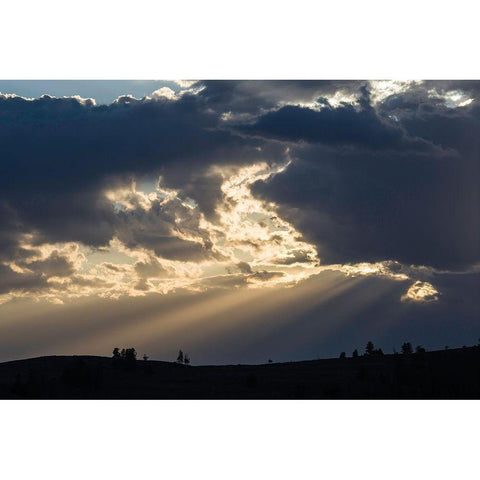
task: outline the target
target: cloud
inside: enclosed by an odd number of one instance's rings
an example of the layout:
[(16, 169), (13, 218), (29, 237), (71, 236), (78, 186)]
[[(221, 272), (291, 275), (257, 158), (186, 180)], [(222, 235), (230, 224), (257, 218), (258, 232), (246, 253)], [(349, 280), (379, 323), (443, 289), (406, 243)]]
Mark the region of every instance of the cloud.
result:
[(61, 248), (56, 248), (53, 246), (43, 246), (39, 249), (23, 249), (27, 254), (22, 257), (17, 259), (16, 263), (4, 264), (0, 264), (0, 294), (15, 292), (21, 295), (34, 292), (37, 294), (46, 293), (51, 290), (59, 289), (64, 290), (64, 282), (70, 283), (80, 269), (81, 265), (85, 259), (79, 251), (77, 246), (72, 243)]
[(254, 281), (258, 281), (256, 280), (263, 282), (273, 279), (282, 277), (286, 274), (285, 273), (276, 271), (267, 271), (263, 270), (265, 271), (258, 271), (248, 276), (249, 280)]
[(402, 301), (407, 302), (428, 303), (432, 302), (437, 301), (439, 297), (439, 293), (430, 283), (426, 282), (416, 281), (410, 286), (408, 290), (401, 298)]
[(168, 87), (163, 87), (159, 89), (154, 91), (150, 96), (157, 99), (164, 98), (169, 99), (167, 100), (172, 100), (176, 98), (176, 95), (174, 91)]
[[(310, 129), (298, 128), (293, 117), (283, 123), (285, 138), (298, 139), (302, 134), (310, 144), (291, 145), (290, 154), (294, 160), (286, 169), (275, 176), (258, 182), (252, 188), (254, 195), (278, 205), (277, 213), (292, 224), (311, 242), (316, 243), (322, 263), (376, 262), (388, 259), (416, 265), (426, 265), (442, 268), (463, 268), (480, 260), (479, 141), (480, 136), (479, 111), (475, 106), (452, 109), (433, 103), (427, 109), (411, 110), (409, 106), (395, 107), (399, 128), (390, 127), (368, 106), (366, 116), (370, 118), (356, 132), (348, 118), (357, 118), (358, 124), (362, 124), (362, 113), (350, 107), (326, 108), (325, 113), (309, 111)], [(321, 130), (323, 123), (314, 119), (334, 117), (338, 114), (345, 127)], [(273, 130), (263, 129), (261, 117), (255, 126), (249, 127), (259, 134), (270, 135)], [(268, 113), (267, 124), (278, 126), (282, 122), (271, 122), (277, 113)], [(387, 117), (390, 96), (383, 105), (382, 115)], [(292, 107), (303, 120), (304, 109)]]
[[(185, 94), (175, 100), (163, 90), (149, 98), (137, 100), (127, 96), (110, 105), (95, 106), (92, 102), (80, 101), (76, 98), (56, 98), (45, 96), (35, 100), (27, 100), (20, 97), (0, 96), (0, 139), (2, 160), (0, 174), (0, 216), (5, 219), (8, 229), (7, 233), (2, 232), (3, 252), (18, 253), (18, 238), (24, 232), (34, 231), (41, 242), (59, 242), (78, 241), (93, 247), (105, 246), (116, 234), (119, 218), (105, 192), (133, 177), (155, 177), (163, 173), (164, 182), (178, 188), (184, 186), (193, 199), (198, 192), (199, 201), (206, 210), (212, 211), (219, 195), (214, 193), (214, 183), (202, 192), (198, 185), (200, 172), (209, 168), (212, 163), (247, 162), (259, 157), (258, 141), (243, 139), (228, 132), (212, 129), (217, 120), (194, 94)], [(262, 152), (262, 158), (269, 153)]]
[[(334, 146), (353, 145), (363, 146), (374, 149), (400, 147), (414, 141), (406, 139), (403, 131), (399, 126), (379, 118), (373, 108), (358, 110), (353, 105), (347, 105), (334, 108), (328, 105), (319, 111), (295, 106), (286, 106), (266, 114), (258, 119), (256, 123), (242, 127), (241, 130), (248, 133), (274, 137), (282, 140), (296, 142), (301, 141), (316, 142)], [(417, 141), (417, 147), (422, 146)]]
[(63, 256), (61, 256), (59, 252), (53, 252), (50, 256), (42, 260), (37, 260), (24, 264), (27, 268), (35, 273), (47, 276), (48, 277), (67, 277), (75, 272), (75, 267), (69, 259)]
[(45, 277), (43, 277), (37, 273), (20, 273), (14, 270), (9, 266), (0, 264), (0, 294), (4, 294), (13, 291), (18, 291), (22, 292), (27, 291), (32, 292), (37, 291), (48, 286)]
[(219, 113), (229, 113), (236, 118), (254, 119), (254, 116), (279, 107), (286, 104), (300, 105), (313, 103), (320, 97), (332, 97), (337, 94), (349, 96), (353, 93), (357, 93), (359, 88), (366, 83), (362, 81), (306, 80), (290, 80), (286, 81), (278, 80), (271, 81), (265, 80), (238, 80), (226, 81), (211, 80), (207, 81), (199, 81), (196, 86), (204, 88), (198, 93), (200, 97), (206, 101), (210, 107)]
[(142, 278), (146, 279), (154, 277), (155, 278), (164, 277), (168, 272), (166, 268), (155, 258), (151, 258), (148, 262), (142, 262), (140, 261), (135, 263), (134, 266), (135, 272)]
[[(319, 266), (338, 265), (346, 275), (405, 276), (413, 282), (430, 282), (443, 293), (432, 271), (467, 269), (479, 260), (479, 129), (478, 82), (446, 82), (284, 81), (248, 81), (222, 82), (200, 81), (177, 93), (165, 86), (141, 99), (126, 94), (109, 105), (97, 105), (88, 99), (43, 97), (34, 100), (0, 94), (0, 222), (0, 257), (4, 292), (41, 292), (53, 299), (77, 295), (131, 296), (218, 284), (250, 287), (280, 283), (290, 286), (318, 272)], [(62, 248), (70, 242), (83, 251), (87, 260), (81, 262)], [(101, 261), (92, 260), (103, 251), (110, 255)], [(386, 264), (400, 266), (397, 274)], [(424, 265), (430, 275), (418, 269)]]
[(239, 262), (238, 264), (237, 262), (237, 267), (238, 267), (241, 273), (245, 273), (248, 274), (252, 273), (252, 270), (250, 266), (247, 262)]
[(293, 265), (299, 263), (309, 263), (316, 260), (315, 258), (312, 258), (312, 252), (299, 249), (290, 251), (288, 255), (280, 258), (276, 259), (273, 263), (281, 265)]

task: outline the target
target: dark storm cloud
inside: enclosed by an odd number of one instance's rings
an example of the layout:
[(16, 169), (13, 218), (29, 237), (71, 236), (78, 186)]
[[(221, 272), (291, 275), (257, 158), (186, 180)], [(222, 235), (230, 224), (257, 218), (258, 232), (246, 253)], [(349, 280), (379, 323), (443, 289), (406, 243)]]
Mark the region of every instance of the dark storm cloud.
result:
[(363, 110), (359, 112), (351, 104), (335, 108), (328, 106), (319, 111), (295, 106), (287, 106), (263, 116), (254, 124), (250, 126), (245, 126), (242, 130), (248, 133), (274, 137), (282, 140), (296, 142), (302, 140), (313, 142), (319, 142), (334, 145), (356, 145), (367, 146), (371, 148), (382, 148), (395, 147), (401, 145), (404, 138), (402, 130), (397, 127), (388, 125), (381, 121), (372, 110)]
[[(252, 187), (255, 194), (277, 203), (280, 215), (293, 223), (302, 234), (317, 245), (323, 263), (396, 259), (403, 262), (455, 268), (479, 261), (479, 108), (475, 102), (464, 108), (447, 108), (443, 99), (428, 92), (435, 88), (440, 94), (457, 88), (475, 97), (479, 82), (432, 82), (411, 86), (373, 106), (365, 81), (212, 82), (206, 80), (195, 85), (203, 88), (197, 95), (186, 93), (176, 100), (123, 97), (111, 105), (96, 106), (89, 100), (43, 97), (31, 102), (17, 97), (0, 96), (0, 221), (0, 254), (4, 260), (27, 258), (35, 253), (20, 246), (21, 234), (33, 232), (32, 248), (45, 242), (79, 241), (94, 247), (104, 246), (116, 234), (130, 247), (147, 247), (164, 258), (200, 261), (213, 256), (209, 234), (199, 228), (199, 218), (189, 217), (181, 207), (183, 223), (176, 232), (171, 228), (177, 217), (158, 202), (146, 213), (137, 204), (132, 212), (118, 212), (105, 196), (105, 190), (124, 185), (128, 178), (161, 175), (168, 186), (179, 189), (184, 198), (191, 197), (208, 219), (215, 219), (215, 207), (222, 199), (221, 176), (208, 170), (211, 165), (252, 163), (259, 160), (282, 162), (287, 144), (294, 161), (285, 171)], [(358, 105), (330, 105), (327, 98), (338, 92), (358, 95)], [(231, 123), (228, 131), (220, 115), (230, 111), (237, 115), (248, 114), (247, 124)], [(317, 111), (299, 105), (317, 100), (322, 107)]]
[(11, 204), (10, 206), (4, 198), (0, 202), (0, 260), (3, 261), (12, 258), (16, 258), (21, 259), (33, 255), (33, 251), (21, 247), (18, 242), (22, 229), (22, 223), (15, 208)]
[(38, 292), (42, 290), (47, 290), (53, 285), (47, 281), (53, 277), (68, 278), (73, 278), (76, 271), (75, 265), (69, 257), (57, 251), (53, 251), (48, 257), (31, 261), (26, 260), (37, 252), (31, 251), (24, 255), (24, 259), (17, 259), (17, 266), (23, 269), (22, 273), (18, 272), (7, 265), (0, 264), (0, 293), (7, 293), (11, 291), (22, 292)]
[[(296, 159), (285, 171), (265, 182), (257, 182), (253, 187), (254, 193), (279, 204), (279, 214), (292, 222), (311, 241), (316, 242), (322, 262), (356, 262), (395, 259), (403, 262), (449, 268), (459, 268), (480, 261), (480, 202), (478, 186), (480, 179), (480, 127), (478, 106), (452, 109), (424, 96), (426, 108), (407, 94), (398, 96), (404, 103), (389, 98), (381, 108), (382, 116), (377, 115), (368, 102), (359, 109), (347, 106), (332, 108), (328, 106), (318, 112), (298, 107), (286, 107), (259, 118), (255, 125), (243, 128), (258, 135), (281, 137), (286, 140), (307, 140), (310, 144), (292, 148), (291, 154)], [(397, 116), (398, 127), (385, 119), (393, 110)]]
[(232, 112), (239, 114), (257, 114), (263, 111), (276, 108), (280, 105), (289, 104), (307, 103), (312, 102), (321, 97), (333, 95), (337, 92), (346, 92), (350, 93), (357, 90), (366, 83), (364, 81), (336, 80), (243, 80), (224, 81), (210, 80), (208, 81), (201, 81), (196, 85), (206, 87), (200, 92), (199, 96), (204, 99), (212, 109), (221, 113)]
[(457, 150), (467, 159), (474, 156), (478, 157), (480, 150), (480, 141), (479, 137), (480, 127), (480, 103), (474, 103), (470, 106), (461, 108), (448, 108), (443, 105), (438, 105), (434, 107), (430, 104), (418, 104), (415, 109), (410, 109), (406, 111), (397, 112), (406, 131), (411, 135), (415, 135), (427, 140), (446, 149), (449, 148)]
[(45, 259), (40, 260), (36, 260), (24, 265), (30, 270), (35, 273), (44, 275), (48, 277), (56, 276), (57, 277), (68, 277), (75, 272), (75, 267), (71, 261), (57, 252), (53, 252), (50, 256)]
[(269, 112), (262, 116), (254, 123), (240, 128), (244, 132), (296, 142), (300, 141), (315, 142), (339, 147), (349, 145), (378, 149), (392, 148), (428, 150), (428, 145), (425, 141), (408, 137), (400, 126), (387, 118), (381, 118), (370, 104), (370, 93), (366, 87), (360, 87), (359, 107), (349, 104), (332, 107), (327, 100), (323, 100), (323, 107), (319, 110), (291, 105)]
[(36, 242), (80, 241), (87, 245), (97, 247), (107, 244), (117, 230), (118, 217), (110, 201), (105, 198), (104, 190), (120, 183), (130, 176), (155, 175), (161, 174), (168, 185), (179, 189), (185, 184), (187, 193), (204, 207), (207, 213), (215, 211), (213, 205), (218, 199), (218, 179), (204, 182), (205, 188), (199, 188), (199, 174), (213, 163), (241, 163), (268, 155), (258, 151), (259, 140), (243, 139), (228, 132), (213, 129), (217, 121), (216, 115), (208, 111), (203, 100), (194, 95), (186, 94), (176, 101), (159, 98), (138, 100), (124, 96), (109, 106), (95, 106), (92, 102), (68, 98), (58, 99), (46, 96), (33, 101), (28, 101), (19, 97), (0, 96), (0, 174), (2, 233), (0, 239), (3, 255), (18, 254), (18, 239), (23, 232), (36, 231)]
[(38, 291), (48, 286), (46, 277), (44, 277), (37, 273), (19, 273), (15, 271), (7, 265), (0, 264), (0, 295), (14, 290), (18, 292), (26, 291), (33, 292)]
[[(393, 259), (409, 263), (455, 268), (478, 261), (478, 192), (474, 189), (469, 169), (464, 167), (458, 155), (435, 155), (407, 152), (368, 152), (310, 147), (299, 152), (301, 160), (294, 163), (283, 173), (266, 182), (259, 182), (253, 186), (253, 193), (278, 203), (280, 216), (294, 223), (307, 239), (318, 244), (320, 257), (324, 263), (374, 261)], [(472, 185), (470, 190), (463, 188)]]

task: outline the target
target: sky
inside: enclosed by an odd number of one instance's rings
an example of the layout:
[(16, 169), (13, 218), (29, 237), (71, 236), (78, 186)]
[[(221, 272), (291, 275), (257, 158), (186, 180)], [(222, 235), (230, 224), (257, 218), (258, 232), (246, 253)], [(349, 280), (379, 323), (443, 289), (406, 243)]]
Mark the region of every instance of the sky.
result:
[(0, 361), (43, 355), (66, 354), (110, 355), (114, 347), (132, 347), (158, 360), (174, 360), (179, 348), (189, 353), (193, 364), (257, 363), (335, 357), (342, 351), (362, 350), (369, 339), (389, 354), (407, 341), (431, 349), (475, 344), (480, 336), (480, 197), (480, 81), (332, 81), (125, 81), (1, 81), (0, 91)]

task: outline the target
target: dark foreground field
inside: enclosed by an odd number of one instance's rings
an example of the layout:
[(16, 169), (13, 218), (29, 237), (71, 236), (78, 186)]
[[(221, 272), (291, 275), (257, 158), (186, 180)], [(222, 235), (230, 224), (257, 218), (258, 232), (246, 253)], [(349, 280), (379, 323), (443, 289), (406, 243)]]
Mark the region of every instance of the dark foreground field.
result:
[(403, 355), (363, 356), (356, 358), (332, 359), (260, 365), (210, 366), (189, 366), (166, 362), (138, 360), (129, 364), (103, 357), (85, 356), (52, 356), (9, 362), (0, 364), (0, 398), (9, 399), (476, 399), (480, 398), (480, 347), (465, 348)]

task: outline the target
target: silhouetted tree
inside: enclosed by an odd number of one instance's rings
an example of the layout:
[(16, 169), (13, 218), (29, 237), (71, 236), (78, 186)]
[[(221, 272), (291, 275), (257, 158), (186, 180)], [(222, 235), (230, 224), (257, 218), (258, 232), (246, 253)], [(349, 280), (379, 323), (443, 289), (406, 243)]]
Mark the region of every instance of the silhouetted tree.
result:
[(346, 359), (346, 354), (345, 352), (341, 352), (339, 358), (342, 359)]
[(418, 353), (421, 354), (426, 353), (426, 352), (425, 348), (420, 345), (418, 345), (415, 350), (417, 354)]
[(190, 363), (190, 358), (188, 354), (186, 353), (185, 352), (184, 359), (184, 363), (185, 365), (189, 365)]
[(184, 363), (184, 354), (182, 350), (179, 350), (179, 352), (177, 358), (177, 363)]
[(143, 356), (143, 360), (146, 361), (150, 358), (145, 354)]
[(113, 359), (117, 360), (121, 358), (120, 356), (120, 352), (118, 347), (115, 347), (112, 353), (113, 355)]
[(358, 358), (359, 354), (358, 355), (358, 351), (356, 348), (353, 352), (352, 357), (354, 358)]
[(366, 346), (366, 354), (371, 355), (374, 351), (374, 346), (373, 342), (369, 341)]
[(125, 354), (125, 359), (128, 364), (132, 364), (135, 363), (137, 354), (135, 348), (127, 348)]
[(380, 347), (379, 349), (374, 350), (373, 354), (376, 355), (384, 355), (383, 351)]
[(126, 359), (126, 349), (124, 348), (122, 348), (121, 353), (121, 357), (122, 359)]
[(270, 357), (268, 360), (268, 363), (273, 363), (272, 359)]
[(402, 353), (405, 354), (409, 354), (413, 353), (413, 351), (412, 346), (410, 342), (405, 342), (402, 346)]

